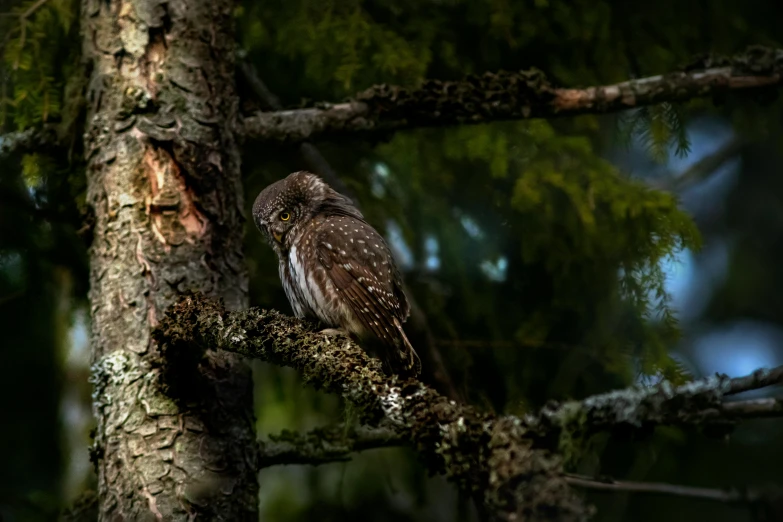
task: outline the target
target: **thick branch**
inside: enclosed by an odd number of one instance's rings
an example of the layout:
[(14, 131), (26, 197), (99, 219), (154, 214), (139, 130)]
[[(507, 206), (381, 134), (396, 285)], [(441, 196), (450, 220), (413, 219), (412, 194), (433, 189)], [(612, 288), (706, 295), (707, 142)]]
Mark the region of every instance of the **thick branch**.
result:
[(320, 428), (304, 433), (285, 431), (278, 435), (270, 436), (270, 441), (260, 442), (262, 446), (260, 468), (278, 465), (301, 464), (316, 465), (349, 460), (353, 452), (400, 445), (405, 441), (393, 430), (381, 427), (377, 428), (360, 426), (347, 431), (345, 427), (327, 428)]
[(549, 452), (532, 449), (521, 420), (511, 417), (496, 417), (450, 401), (430, 388), (412, 379), (404, 381), (383, 375), (378, 360), (369, 358), (360, 347), (344, 337), (330, 337), (315, 331), (306, 323), (269, 311), (254, 309), (238, 312), (228, 312), (215, 302), (194, 296), (182, 300), (169, 311), (154, 335), (167, 358), (174, 358), (193, 353), (194, 347), (222, 349), (297, 369), (307, 382), (326, 391), (339, 394), (357, 406), (365, 423), (375, 424), (382, 420), (398, 437), (416, 448), (426, 467), (432, 472), (442, 473), (463, 490), (480, 497), (488, 511), (501, 520), (551, 521), (570, 521), (585, 520), (589, 511), (570, 489), (563, 478), (560, 461)]
[(345, 103), (321, 105), (313, 108), (259, 113), (243, 120), (247, 137), (271, 141), (297, 142), (321, 137), (374, 132), (387, 132), (418, 127), (430, 127), (507, 120), (569, 116), (586, 113), (606, 113), (665, 102), (678, 102), (740, 90), (745, 91), (779, 87), (783, 82), (783, 51), (757, 47), (728, 59), (704, 59), (682, 71), (610, 85), (573, 89), (555, 88), (540, 71), (486, 73), (481, 76), (470, 76), (460, 81), (428, 81), (415, 90), (385, 85), (374, 86)]

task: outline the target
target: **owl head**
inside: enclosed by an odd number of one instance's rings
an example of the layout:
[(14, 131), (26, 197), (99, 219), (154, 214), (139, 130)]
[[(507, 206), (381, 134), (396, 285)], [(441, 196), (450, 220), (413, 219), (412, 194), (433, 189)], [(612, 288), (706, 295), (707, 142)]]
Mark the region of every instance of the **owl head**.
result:
[(362, 219), (362, 215), (349, 199), (334, 190), (317, 175), (304, 171), (298, 171), (266, 187), (256, 198), (252, 211), (254, 222), (275, 251), (280, 254), (290, 249), (291, 244), (303, 229), (304, 225), (319, 215), (347, 215)]

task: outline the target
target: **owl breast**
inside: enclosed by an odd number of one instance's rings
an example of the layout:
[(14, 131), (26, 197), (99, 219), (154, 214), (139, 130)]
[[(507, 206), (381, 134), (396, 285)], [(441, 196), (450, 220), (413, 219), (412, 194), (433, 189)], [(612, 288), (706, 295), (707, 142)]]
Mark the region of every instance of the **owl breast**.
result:
[(328, 326), (341, 326), (353, 316), (348, 309), (340, 303), (339, 296), (325, 269), (322, 264), (318, 262), (316, 253), (317, 223), (312, 223), (290, 247), (287, 258), (280, 263), (279, 269), (285, 292), (294, 312), (297, 317), (317, 319)]

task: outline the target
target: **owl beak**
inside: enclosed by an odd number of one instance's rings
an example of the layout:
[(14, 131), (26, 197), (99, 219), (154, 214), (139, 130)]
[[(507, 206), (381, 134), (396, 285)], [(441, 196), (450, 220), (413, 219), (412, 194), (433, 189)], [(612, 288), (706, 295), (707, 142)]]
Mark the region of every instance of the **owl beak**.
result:
[(272, 232), (272, 234), (274, 238), (278, 243), (282, 244), (282, 234), (278, 232)]

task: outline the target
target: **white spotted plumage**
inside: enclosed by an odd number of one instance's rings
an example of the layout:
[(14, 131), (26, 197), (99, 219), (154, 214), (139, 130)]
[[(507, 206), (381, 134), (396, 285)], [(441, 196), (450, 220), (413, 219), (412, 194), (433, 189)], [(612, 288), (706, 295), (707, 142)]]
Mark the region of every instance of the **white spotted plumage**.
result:
[(254, 221), (278, 254), (280, 275), (287, 296), (297, 317), (312, 317), (329, 326), (341, 327), (360, 338), (364, 346), (373, 345), (389, 370), (419, 373), (420, 363), (401, 326), (409, 314), (409, 305), (403, 291), (401, 278), (391, 253), (382, 236), (366, 222), (360, 212), (345, 198), (334, 191), (313, 174), (299, 172), (266, 188), (257, 198), (253, 208)]

